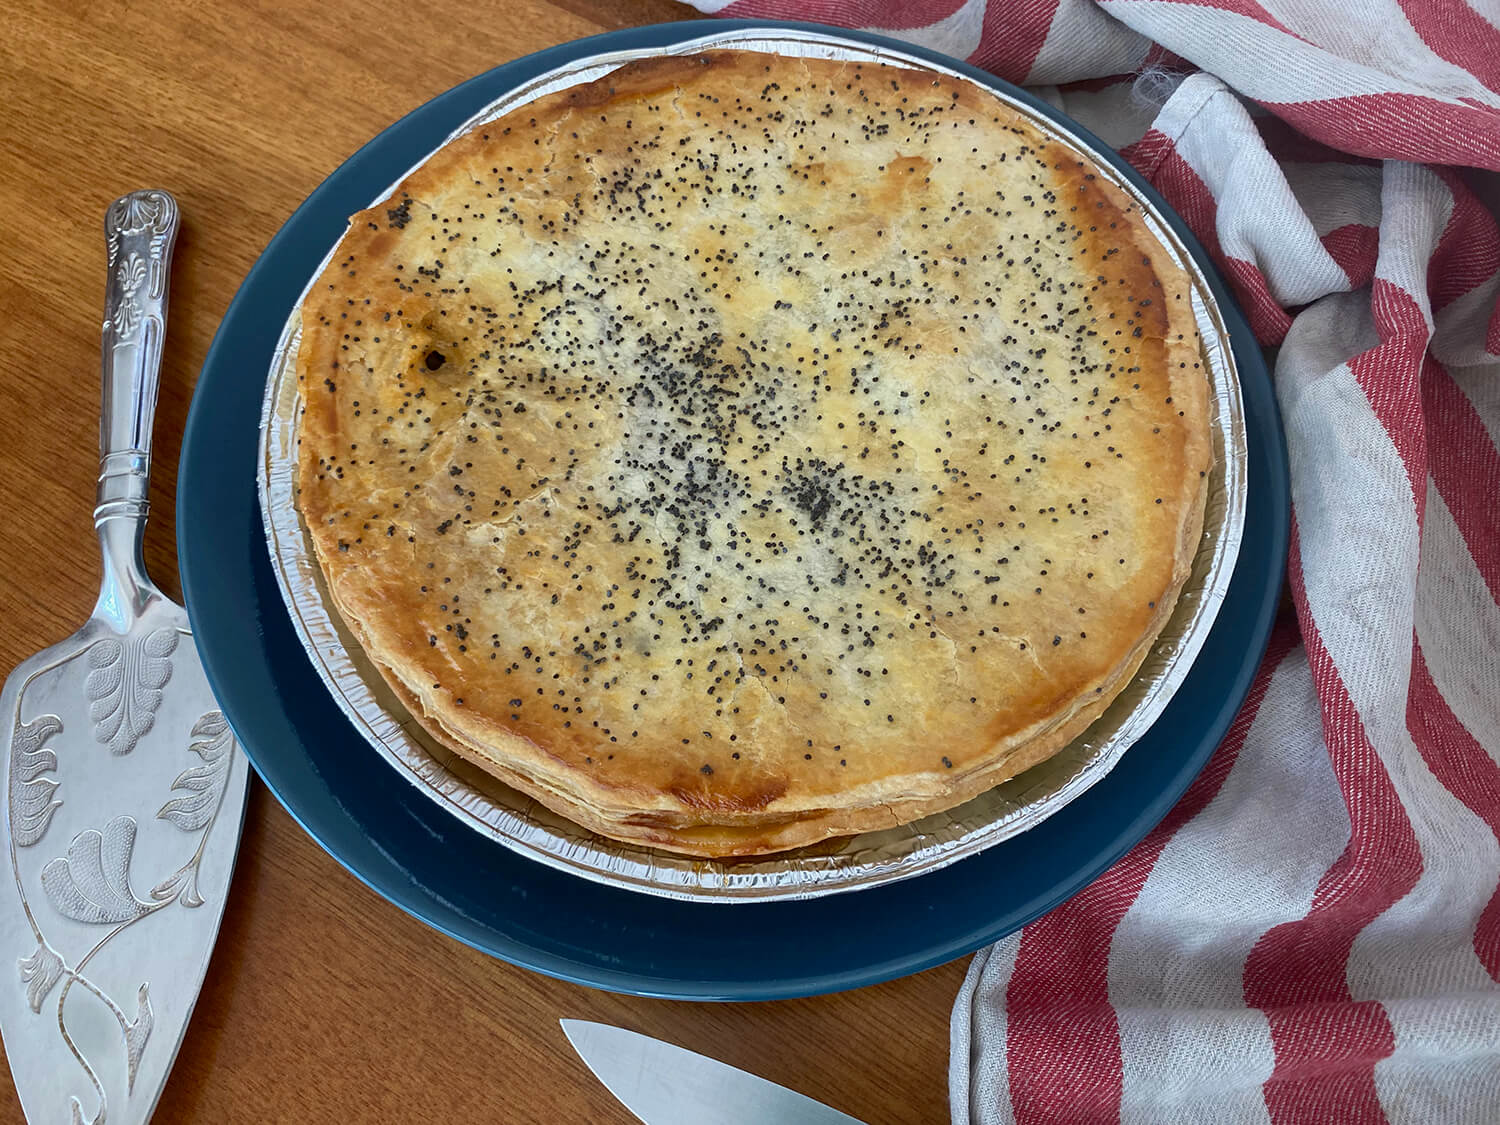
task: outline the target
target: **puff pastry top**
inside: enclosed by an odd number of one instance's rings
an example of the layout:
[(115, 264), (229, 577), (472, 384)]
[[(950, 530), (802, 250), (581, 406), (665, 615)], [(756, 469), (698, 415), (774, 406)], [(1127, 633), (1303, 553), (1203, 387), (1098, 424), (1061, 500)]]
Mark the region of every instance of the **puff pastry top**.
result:
[(1048, 139), (1001, 102), (962, 82), (889, 67), (723, 52), (632, 65), (481, 127), (441, 149), (387, 200), (358, 216), (302, 308), (299, 502), (338, 609), (419, 719), (444, 741), (560, 812), (612, 836), (704, 855), (753, 854), (900, 822), (958, 803), (1058, 750), (1120, 691), (1157, 635), (1186, 576), (1200, 533), (1209, 448), (1207, 386), (1185, 278), (1145, 228), (1137, 208), (1074, 149)]

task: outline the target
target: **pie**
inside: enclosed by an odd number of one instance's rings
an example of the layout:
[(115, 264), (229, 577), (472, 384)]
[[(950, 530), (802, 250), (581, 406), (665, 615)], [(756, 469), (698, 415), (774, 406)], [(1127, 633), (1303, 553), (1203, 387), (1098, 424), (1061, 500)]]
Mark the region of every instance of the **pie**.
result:
[(337, 611), (416, 719), (438, 740), (551, 809), (606, 837), (708, 858), (757, 855), (904, 823), (958, 804), (1050, 757), (1081, 733), (1129, 682), (1172, 611), (1200, 540), (1210, 457), (1208, 387), (1186, 276), (1151, 233), (1138, 206), (1080, 152), (1047, 136), (1007, 104), (961, 80), (887, 66), (728, 51), (648, 60), (542, 99), (448, 143), (351, 226), (301, 308), (298, 502)]

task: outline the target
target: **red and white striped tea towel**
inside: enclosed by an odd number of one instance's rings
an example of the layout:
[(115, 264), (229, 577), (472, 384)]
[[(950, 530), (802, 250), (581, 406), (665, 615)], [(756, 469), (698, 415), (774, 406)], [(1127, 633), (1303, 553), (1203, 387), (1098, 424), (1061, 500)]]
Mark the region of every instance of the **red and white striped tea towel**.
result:
[(1190, 223), (1230, 280), (1273, 364), (1291, 459), (1294, 524), (1289, 570), (1297, 617), (1279, 626), (1248, 703), (1223, 746), (1166, 821), (1111, 871), (1071, 901), (975, 958), (952, 1015), (951, 1095), (954, 1122), (1500, 1122), (1500, 342), (1500, 230), (1480, 198), (1496, 199), (1500, 156), (1500, 0), (1223, 0), (697, 0), (718, 14), (808, 19), (880, 30), (951, 53), (1034, 88), (1124, 152)]

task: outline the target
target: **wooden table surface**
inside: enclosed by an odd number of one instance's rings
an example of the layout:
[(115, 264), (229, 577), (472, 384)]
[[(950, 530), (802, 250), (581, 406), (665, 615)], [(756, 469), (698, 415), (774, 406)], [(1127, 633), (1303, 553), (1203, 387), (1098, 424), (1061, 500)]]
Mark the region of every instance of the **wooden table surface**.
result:
[[(329, 0), (304, 5), (173, 0), (149, 4), (9, 3), (0, 40), (0, 104), (5, 105), (5, 157), (0, 173), (0, 411), (13, 435), (0, 452), (0, 495), (12, 529), (0, 542), (0, 673), (83, 623), (99, 583), (91, 521), (96, 467), (99, 326), (103, 287), (102, 215), (112, 197), (151, 185), (173, 191), (183, 209), (156, 426), (147, 566), (161, 587), (178, 598), (173, 515), (176, 459), (195, 378), (223, 312), (260, 250), (305, 196), (358, 146), (405, 112), (470, 76), (540, 48), (619, 27), (694, 17), (694, 11), (669, 0), (506, 0), (485, 6), (446, 0), (388, 6)], [(436, 933), (368, 890), (320, 850), (257, 782), (253, 787), (230, 902), (207, 980), (156, 1119), (163, 1122), (384, 1121), (607, 1123), (632, 1121), (576, 1059), (557, 1026), (560, 1016), (604, 1020), (689, 1046), (788, 1085), (874, 1124), (945, 1121), (948, 1014), (965, 966), (962, 961), (879, 987), (816, 999), (751, 1005), (695, 1005), (612, 996), (519, 970)], [(21, 1120), (7, 1068), (0, 1080), (0, 1121)]]

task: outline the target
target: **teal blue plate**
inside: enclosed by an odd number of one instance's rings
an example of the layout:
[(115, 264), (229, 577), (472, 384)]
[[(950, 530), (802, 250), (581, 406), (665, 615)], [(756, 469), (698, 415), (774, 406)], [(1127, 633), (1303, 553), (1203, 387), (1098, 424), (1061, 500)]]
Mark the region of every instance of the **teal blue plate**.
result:
[[(1286, 458), (1272, 387), (1259, 348), (1201, 248), (1181, 222), (1122, 161), (1118, 166), (1158, 204), (1214, 282), (1241, 376), (1249, 443), (1246, 532), (1226, 602), (1192, 670), (1163, 715), (1103, 780), (1039, 826), (946, 869), (869, 890), (800, 902), (710, 904), (675, 901), (603, 886), (528, 860), (461, 824), (372, 752), (321, 685), (292, 629), (273, 575), (258, 509), (255, 472), (260, 408), (271, 357), (287, 314), (346, 222), (465, 120), (507, 90), (575, 58), (615, 50), (662, 47), (722, 30), (757, 26), (756, 21), (703, 21), (637, 28), (565, 44), (501, 66), (439, 96), (379, 134), (320, 185), (270, 242), (228, 309), (198, 381), (183, 443), (177, 522), (184, 595), (208, 677), (246, 752), (272, 793), (327, 851), (381, 895), (449, 935), (521, 966), (604, 989), (672, 998), (763, 1000), (853, 988), (925, 969), (999, 939), (1079, 891), (1141, 839), (1181, 796), (1225, 733), (1249, 688), (1276, 611), (1288, 539), (1289, 501)], [(836, 34), (941, 61), (1061, 121), (1057, 112), (1019, 89), (932, 52), (872, 35), (810, 25), (783, 25)], [(1105, 147), (1070, 121), (1063, 123), (1105, 152)]]

